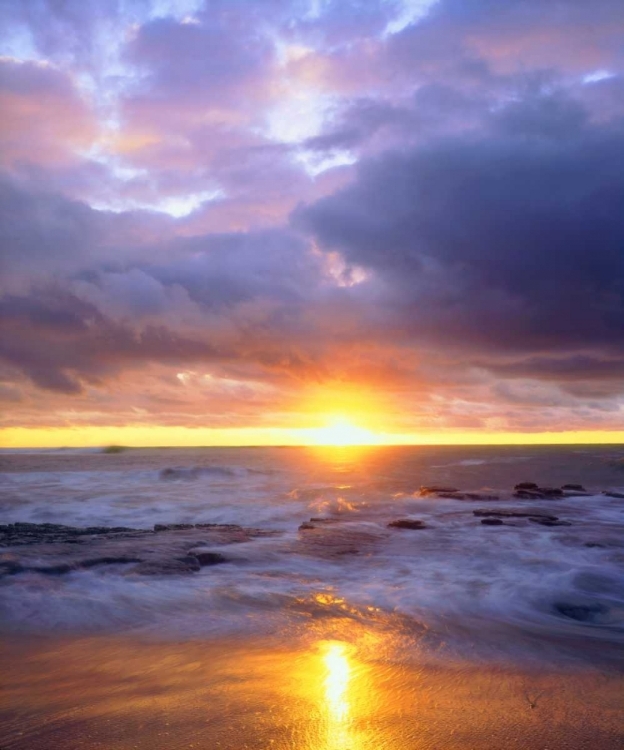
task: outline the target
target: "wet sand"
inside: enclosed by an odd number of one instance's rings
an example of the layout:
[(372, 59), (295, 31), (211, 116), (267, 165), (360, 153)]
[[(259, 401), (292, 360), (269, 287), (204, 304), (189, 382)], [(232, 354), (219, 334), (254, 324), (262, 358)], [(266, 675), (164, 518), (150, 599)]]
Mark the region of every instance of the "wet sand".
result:
[(529, 671), (459, 662), (438, 664), (409, 657), (400, 661), (388, 658), (383, 637), (359, 632), (355, 638), (323, 638), (324, 627), (312, 625), (308, 637), (290, 648), (265, 640), (159, 642), (115, 637), (5, 639), (0, 651), (2, 662), (0, 746), (3, 750), (176, 750), (184, 748), (234, 750), (502, 750), (582, 750), (618, 750), (624, 746), (624, 676), (586, 669)]

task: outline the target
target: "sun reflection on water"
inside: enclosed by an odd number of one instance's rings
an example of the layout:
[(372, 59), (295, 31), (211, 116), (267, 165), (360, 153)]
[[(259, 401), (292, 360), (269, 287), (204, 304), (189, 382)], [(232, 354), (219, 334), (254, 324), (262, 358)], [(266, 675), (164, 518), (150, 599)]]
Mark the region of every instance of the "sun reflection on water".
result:
[(325, 695), (328, 711), (336, 722), (343, 722), (348, 718), (349, 710), (349, 704), (346, 698), (351, 675), (351, 671), (344, 643), (329, 643), (323, 658), (327, 673), (324, 684), (325, 688)]
[(325, 675), (323, 684), (324, 690), (324, 712), (326, 717), (327, 739), (327, 748), (338, 750), (355, 750), (355, 741), (351, 729), (351, 707), (349, 701), (349, 689), (353, 674), (348, 645), (342, 642), (331, 641), (322, 644), (321, 652)]

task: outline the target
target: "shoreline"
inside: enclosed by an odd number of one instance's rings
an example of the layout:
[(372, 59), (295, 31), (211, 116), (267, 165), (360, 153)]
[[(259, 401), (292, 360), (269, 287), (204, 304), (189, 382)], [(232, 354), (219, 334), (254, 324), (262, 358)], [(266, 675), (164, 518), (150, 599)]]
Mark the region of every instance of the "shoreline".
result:
[(126, 636), (50, 637), (4, 637), (0, 650), (3, 665), (0, 746), (4, 750), (42, 750), (53, 746), (67, 750), (173, 750), (195, 748), (296, 750), (417, 750), (443, 747), (447, 750), (579, 749), (617, 750), (624, 741), (624, 676), (592, 668), (562, 669), (547, 666), (542, 670), (458, 661), (435, 665), (412, 660), (399, 663), (385, 658), (383, 636), (362, 630), (338, 641), (329, 624), (311, 623), (306, 636), (296, 643), (279, 643), (265, 638), (158, 641)]

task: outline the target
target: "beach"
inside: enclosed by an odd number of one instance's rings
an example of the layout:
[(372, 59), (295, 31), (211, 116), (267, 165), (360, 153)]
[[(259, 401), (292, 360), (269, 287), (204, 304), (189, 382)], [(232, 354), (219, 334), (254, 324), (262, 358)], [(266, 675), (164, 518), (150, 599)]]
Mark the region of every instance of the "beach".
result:
[(338, 750), (447, 748), (451, 750), (515, 748), (620, 749), (624, 736), (622, 721), (624, 686), (622, 676), (589, 669), (565, 671), (512, 669), (463, 663), (445, 665), (391, 662), (371, 656), (369, 643), (362, 658), (346, 632), (347, 641), (316, 639), (322, 629), (311, 627), (309, 646), (276, 648), (274, 643), (229, 641), (146, 642), (123, 638), (97, 638), (10, 642), (3, 647), (2, 747), (13, 750), (36, 750), (53, 747), (68, 750), (180, 749), (185, 748)]
[(2, 616), (2, 703), (0, 745), (5, 750), (174, 748), (345, 750), (441, 748), (616, 749), (624, 742), (624, 652), (622, 448), (617, 446), (539, 448), (186, 449), (8, 452), (2, 452), (0, 612)]

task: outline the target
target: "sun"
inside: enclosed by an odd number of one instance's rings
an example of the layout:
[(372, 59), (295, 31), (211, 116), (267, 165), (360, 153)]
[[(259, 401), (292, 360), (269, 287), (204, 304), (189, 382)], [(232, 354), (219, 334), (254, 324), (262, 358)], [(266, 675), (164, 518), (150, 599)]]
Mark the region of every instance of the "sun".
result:
[(313, 442), (318, 445), (342, 446), (357, 445), (372, 445), (378, 443), (378, 440), (374, 434), (365, 428), (359, 427), (353, 424), (344, 418), (335, 418), (325, 427), (319, 428), (313, 431)]

